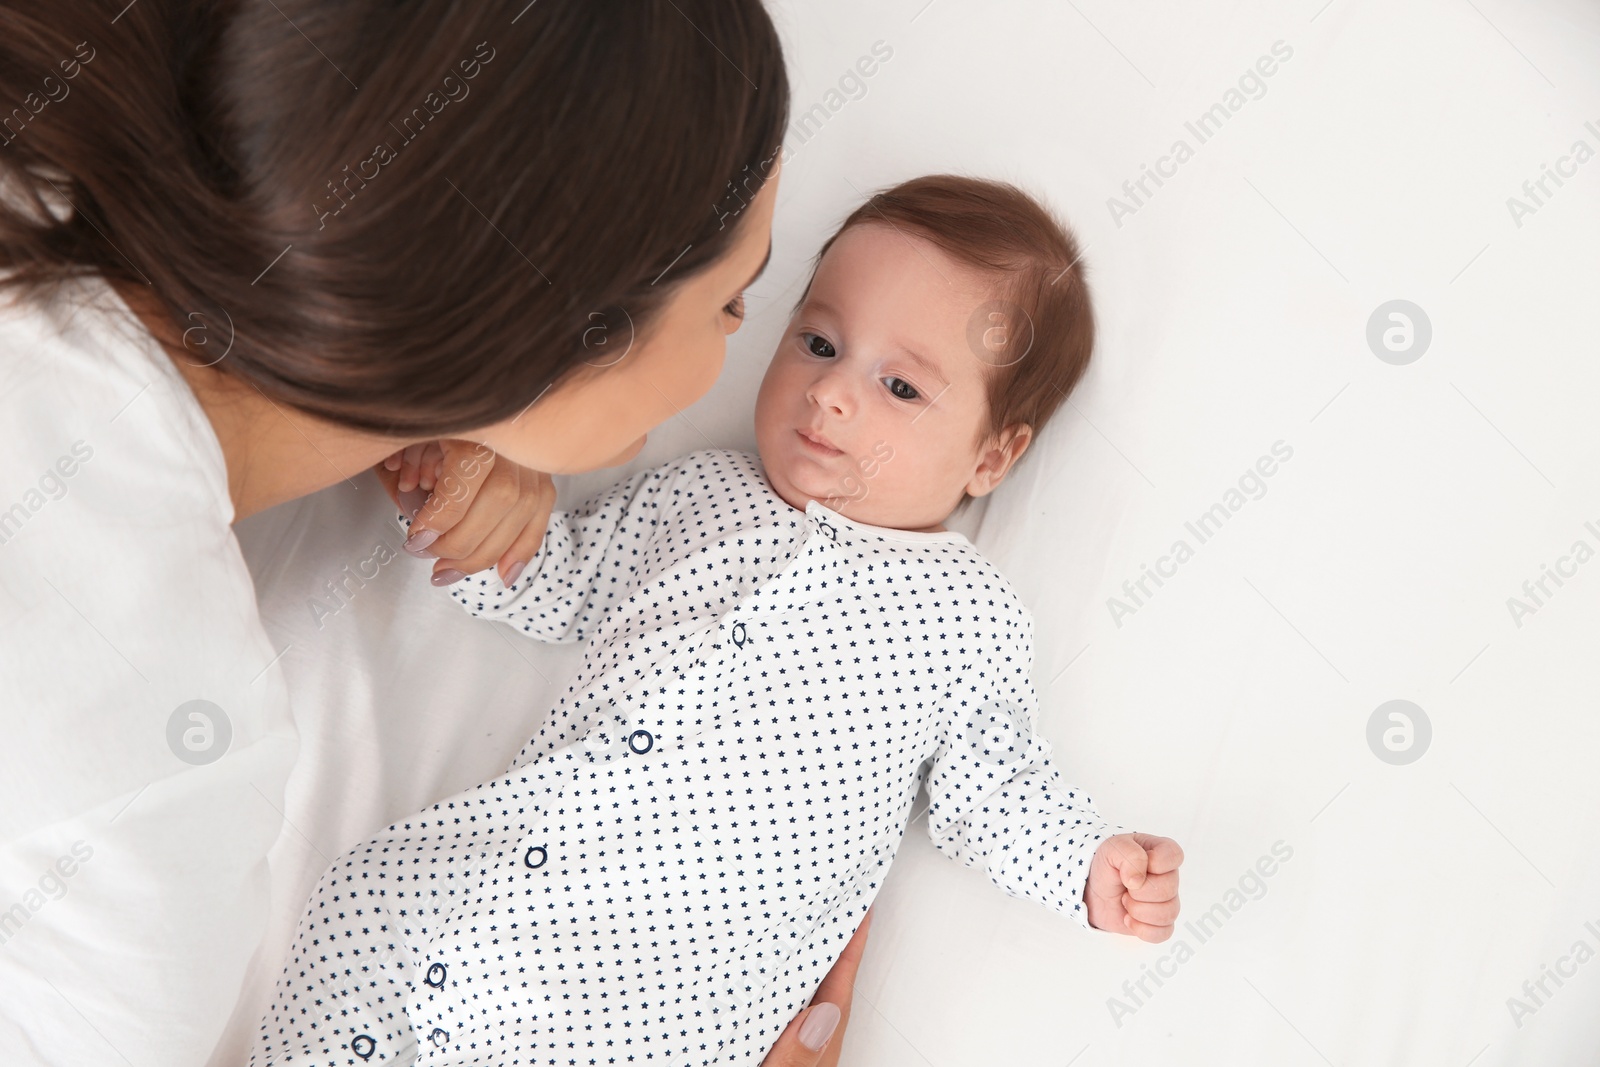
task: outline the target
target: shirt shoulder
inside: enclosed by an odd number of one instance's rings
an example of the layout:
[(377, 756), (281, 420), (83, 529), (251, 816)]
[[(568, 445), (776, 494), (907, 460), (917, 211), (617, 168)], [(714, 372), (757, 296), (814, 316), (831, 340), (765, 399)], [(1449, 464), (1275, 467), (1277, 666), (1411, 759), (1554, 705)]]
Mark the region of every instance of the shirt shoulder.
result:
[[(0, 534), (9, 539), (22, 527), (49, 526), (42, 500), (78, 496), (89, 514), (146, 518), (183, 516), (192, 523), (227, 533), (234, 517), (223, 451), (208, 418), (172, 360), (102, 279), (84, 278), (63, 284), (45, 298), (5, 297), (0, 304), (0, 420), (8, 461), (0, 475), (0, 496), (9, 522)], [(220, 352), (227, 338), (211, 339)]]
[(767, 524), (794, 510), (770, 487), (758, 454), (735, 449), (711, 448), (698, 450), (664, 464), (655, 470), (669, 482), (669, 510), (691, 512), (699, 525), (725, 533)]
[(292, 736), (283, 671), (264, 669), (278, 658), (260, 619), (254, 581), (233, 528), (224, 457), (206, 414), (172, 361), (99, 279), (83, 279), (34, 302), (7, 299), (0, 308), (0, 440), (8, 462), (0, 466), (0, 550), (8, 564), (0, 600), (5, 601), (0, 708), (26, 710), (30, 732), (16, 734), (15, 760), (0, 760), (0, 776), (20, 799), (0, 819), (16, 832), (183, 772), (171, 749), (152, 732), (185, 706), (186, 694), (227, 720), (231, 733), (230, 762), (212, 776), (219, 789), (239, 753)]
[(986, 656), (999, 656), (1004, 659), (1026, 658), (1034, 637), (1032, 613), (1006, 575), (966, 538), (903, 540), (869, 531), (853, 543), (848, 565), (852, 583), (863, 584), (869, 591), (859, 606), (870, 616), (883, 609), (910, 617), (936, 637), (957, 643), (970, 667)]
[(740, 450), (721, 448), (707, 448), (694, 451), (663, 464), (657, 469), (666, 472), (702, 492), (724, 492), (730, 489), (739, 490), (755, 485), (766, 485), (758, 455)]
[(626, 489), (624, 508), (641, 505), (653, 510), (670, 513), (680, 510), (693, 503), (713, 503), (718, 499), (744, 490), (761, 479), (758, 466), (752, 469), (754, 458), (740, 452), (724, 449), (700, 449), (601, 483), (587, 498), (592, 507)]
[(1017, 589), (1000, 568), (968, 541), (958, 545), (960, 558), (971, 576), (971, 580), (983, 593), (989, 610), (984, 617), (990, 624), (989, 638), (997, 644), (1013, 647), (1031, 645), (1034, 625), (1033, 616)]

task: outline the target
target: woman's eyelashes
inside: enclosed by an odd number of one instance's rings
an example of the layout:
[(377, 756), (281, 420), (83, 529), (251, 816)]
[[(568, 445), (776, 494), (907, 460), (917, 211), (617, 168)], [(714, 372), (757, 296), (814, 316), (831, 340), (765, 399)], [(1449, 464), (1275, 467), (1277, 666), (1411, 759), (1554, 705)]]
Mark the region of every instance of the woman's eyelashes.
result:
[(745, 315), (745, 295), (742, 291), (734, 299), (724, 306), (723, 312), (734, 318), (742, 321)]
[[(831, 358), (838, 353), (831, 343), (813, 333), (802, 331), (799, 336), (808, 353), (819, 358)], [(897, 376), (887, 376), (878, 380), (885, 382), (891, 395), (902, 401), (911, 401), (920, 398), (920, 392), (909, 382)]]

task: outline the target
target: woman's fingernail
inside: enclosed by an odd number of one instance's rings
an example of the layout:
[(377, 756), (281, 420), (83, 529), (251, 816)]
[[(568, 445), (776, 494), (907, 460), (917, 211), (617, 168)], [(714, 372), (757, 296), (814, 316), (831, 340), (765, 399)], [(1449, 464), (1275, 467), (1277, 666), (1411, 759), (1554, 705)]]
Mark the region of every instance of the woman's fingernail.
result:
[(413, 532), (403, 544), (404, 550), (414, 555), (422, 555), (424, 550), (428, 548), (440, 535), (438, 530), (425, 529), (421, 531)]
[(802, 1044), (812, 1051), (821, 1051), (825, 1046), (837, 1027), (841, 1017), (840, 1009), (834, 1004), (825, 1002), (811, 1007), (799, 1031), (799, 1038)]
[(415, 491), (398, 493), (400, 502), (408, 518), (415, 526), (415, 521), (420, 514), (428, 499), (428, 495)]
[(512, 566), (507, 573), (502, 583), (507, 587), (514, 585), (525, 567), (527, 561), (517, 561)]
[(443, 586), (451, 584), (460, 580), (466, 576), (465, 572), (452, 568), (438, 572), (431, 577), (432, 584), (436, 586)]

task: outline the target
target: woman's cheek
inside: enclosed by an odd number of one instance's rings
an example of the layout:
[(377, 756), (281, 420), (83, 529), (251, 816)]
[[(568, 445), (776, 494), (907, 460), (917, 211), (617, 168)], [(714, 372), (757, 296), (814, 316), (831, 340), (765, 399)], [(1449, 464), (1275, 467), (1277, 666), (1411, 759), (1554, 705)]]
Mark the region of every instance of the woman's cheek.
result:
[(693, 367), (684, 369), (689, 371), (673, 378), (682, 385), (682, 394), (677, 399), (679, 407), (686, 407), (701, 399), (711, 388), (720, 374), (726, 355), (726, 335), (718, 331), (712, 331), (693, 350)]
[(627, 463), (637, 457), (642, 450), (647, 440), (648, 433), (640, 437), (621, 453), (601, 465), (605, 468), (617, 467)]

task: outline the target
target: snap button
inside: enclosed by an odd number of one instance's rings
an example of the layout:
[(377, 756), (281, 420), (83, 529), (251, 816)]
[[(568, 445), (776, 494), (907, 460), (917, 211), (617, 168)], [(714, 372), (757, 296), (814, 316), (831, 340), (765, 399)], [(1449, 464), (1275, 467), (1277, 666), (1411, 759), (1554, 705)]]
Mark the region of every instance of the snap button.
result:
[(746, 642), (747, 638), (745, 624), (740, 622), (734, 624), (732, 631), (732, 639), (736, 645), (741, 648)]
[(837, 542), (837, 536), (835, 528), (825, 520), (819, 520), (819, 529), (833, 541)]
[[(650, 751), (653, 746), (653, 734), (643, 729), (637, 729), (629, 736), (628, 743), (629, 749), (636, 754), (644, 754)], [(643, 737), (644, 748), (636, 747), (635, 740)]]
[(442, 1048), (448, 1042), (449, 1034), (441, 1028), (435, 1027), (430, 1036), (433, 1043), (436, 1047)]
[[(542, 846), (532, 846), (526, 851), (524, 859), (525, 865), (531, 869), (536, 869), (543, 866), (548, 858), (547, 850)], [(539, 854), (537, 861), (533, 860), (535, 851)]]
[(443, 988), (446, 974), (446, 968), (444, 964), (435, 962), (429, 967), (424, 980), (426, 984), (435, 988)]
[(376, 1040), (369, 1035), (361, 1034), (352, 1039), (350, 1047), (353, 1053), (364, 1060), (370, 1059), (376, 1049)]

